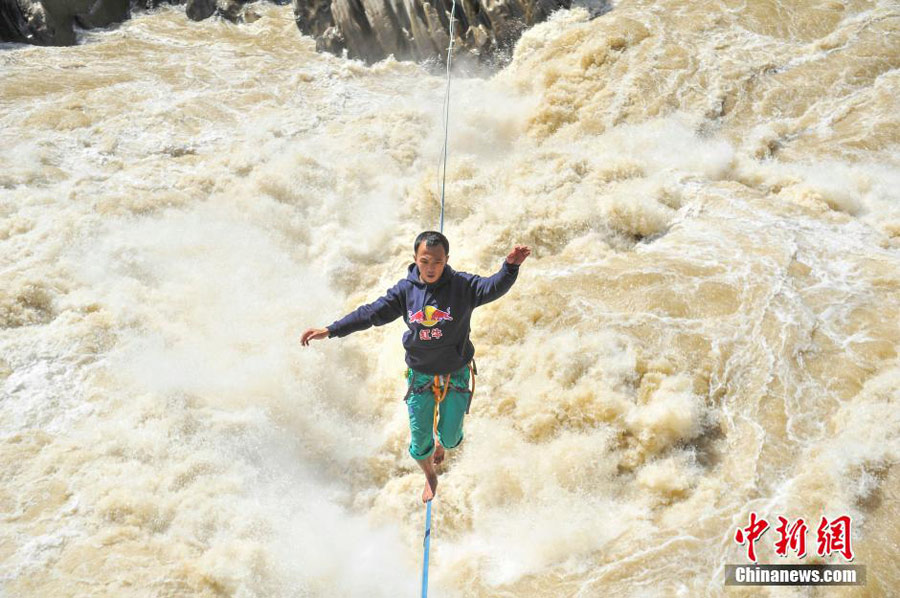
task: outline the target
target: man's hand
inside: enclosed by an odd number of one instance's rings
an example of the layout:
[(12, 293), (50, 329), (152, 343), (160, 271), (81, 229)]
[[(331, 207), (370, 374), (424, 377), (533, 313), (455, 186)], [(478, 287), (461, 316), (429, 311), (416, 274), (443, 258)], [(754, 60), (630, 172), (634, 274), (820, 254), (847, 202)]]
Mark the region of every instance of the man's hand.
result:
[(516, 245), (506, 258), (507, 263), (515, 265), (521, 265), (527, 257), (531, 254), (531, 250), (528, 246), (522, 245)]
[(304, 346), (308, 346), (311, 340), (315, 340), (324, 339), (329, 337), (329, 330), (326, 328), (311, 328), (304, 331), (301, 337), (301, 344)]

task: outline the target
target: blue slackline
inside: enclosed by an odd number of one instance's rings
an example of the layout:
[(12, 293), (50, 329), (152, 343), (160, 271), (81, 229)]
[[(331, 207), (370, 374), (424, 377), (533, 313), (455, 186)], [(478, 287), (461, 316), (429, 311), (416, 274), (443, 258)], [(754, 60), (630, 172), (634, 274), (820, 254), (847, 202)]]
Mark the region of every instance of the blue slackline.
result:
[(422, 598), (427, 598), (428, 574), (429, 552), (430, 545), (431, 525), (431, 507), (432, 501), (428, 501), (426, 504), (426, 524), (424, 536), (424, 559), (422, 577)]

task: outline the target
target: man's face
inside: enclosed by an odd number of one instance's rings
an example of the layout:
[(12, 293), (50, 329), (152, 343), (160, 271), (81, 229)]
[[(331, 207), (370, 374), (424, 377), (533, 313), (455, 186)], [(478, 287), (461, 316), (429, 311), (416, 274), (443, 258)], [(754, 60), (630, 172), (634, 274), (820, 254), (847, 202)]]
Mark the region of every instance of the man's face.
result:
[(418, 267), (421, 278), (427, 283), (435, 283), (440, 277), (446, 264), (448, 256), (445, 251), (442, 245), (428, 246), (423, 242), (419, 244), (415, 258), (415, 262)]

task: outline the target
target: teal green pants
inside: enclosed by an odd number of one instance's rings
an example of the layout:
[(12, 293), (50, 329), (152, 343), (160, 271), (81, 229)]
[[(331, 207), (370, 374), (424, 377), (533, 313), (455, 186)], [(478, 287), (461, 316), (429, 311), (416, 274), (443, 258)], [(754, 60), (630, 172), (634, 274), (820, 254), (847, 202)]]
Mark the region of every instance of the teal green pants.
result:
[[(408, 390), (406, 400), (409, 417), (411, 436), (409, 451), (413, 458), (419, 460), (429, 457), (435, 451), (434, 434), (435, 397), (433, 389), (434, 377), (408, 368)], [(463, 441), (463, 421), (470, 399), (469, 383), (470, 371), (468, 365), (450, 374), (450, 388), (439, 405), (437, 432), (439, 441), (444, 448), (449, 449), (456, 448)], [(446, 379), (445, 375), (438, 377), (442, 385)]]

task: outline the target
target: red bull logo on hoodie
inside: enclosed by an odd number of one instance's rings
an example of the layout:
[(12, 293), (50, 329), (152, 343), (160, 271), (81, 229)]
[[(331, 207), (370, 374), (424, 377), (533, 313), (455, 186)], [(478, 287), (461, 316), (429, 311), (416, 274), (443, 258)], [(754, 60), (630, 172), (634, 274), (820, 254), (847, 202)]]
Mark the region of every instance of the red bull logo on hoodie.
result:
[(418, 323), (430, 328), (441, 321), (452, 321), (453, 319), (450, 315), (449, 311), (445, 311), (429, 305), (414, 313), (408, 312), (409, 324)]

